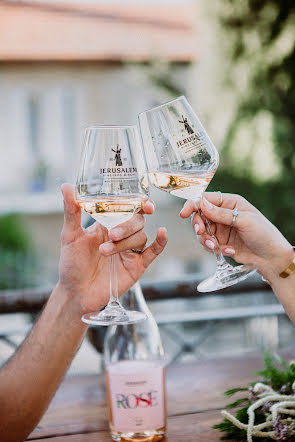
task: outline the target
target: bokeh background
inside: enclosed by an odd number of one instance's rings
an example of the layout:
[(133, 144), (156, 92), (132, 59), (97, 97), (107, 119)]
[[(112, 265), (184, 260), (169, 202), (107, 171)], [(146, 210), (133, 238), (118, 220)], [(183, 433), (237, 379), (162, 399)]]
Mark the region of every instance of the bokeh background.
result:
[[(241, 194), (261, 210), (284, 233), (291, 243), (295, 244), (295, 174), (295, 4), (290, 0), (235, 0), (81, 1), (20, 1), (8, 0), (0, 2), (0, 287), (3, 300), (15, 299), (15, 306), (24, 293), (50, 290), (57, 281), (60, 233), (63, 220), (63, 208), (59, 185), (66, 181), (74, 183), (77, 169), (84, 128), (91, 124), (134, 124), (139, 112), (182, 94), (186, 95), (220, 153), (220, 166), (208, 189)], [(182, 221), (178, 215), (182, 201), (151, 188), (157, 207), (156, 214), (148, 219), (146, 229), (151, 240), (160, 225), (168, 228), (169, 244), (164, 254), (150, 268), (144, 278), (152, 283), (173, 284), (173, 280), (186, 281), (193, 275), (204, 277), (213, 271), (215, 263), (211, 256), (202, 250), (188, 222)], [(195, 323), (175, 324), (174, 328), (183, 337), (199, 332), (208, 325), (208, 332), (193, 351), (193, 357), (208, 357), (215, 354), (287, 346), (292, 343), (294, 328), (282, 313), (262, 318), (250, 317), (241, 322), (238, 316), (224, 322), (216, 315), (220, 329), (210, 330), (210, 320), (200, 326)], [(219, 294), (199, 299), (150, 302), (155, 314), (175, 309), (175, 302), (181, 302), (180, 312), (193, 308), (210, 311), (242, 304), (263, 306), (277, 302), (264, 286), (258, 290), (241, 291), (230, 298)], [(0, 314), (0, 363), (6, 360), (26, 334), (36, 314)], [(77, 370), (97, 369), (97, 356), (89, 344), (85, 343)], [(163, 338), (170, 353), (174, 351), (167, 332), (163, 331)], [(86, 214), (82, 222), (88, 223)]]

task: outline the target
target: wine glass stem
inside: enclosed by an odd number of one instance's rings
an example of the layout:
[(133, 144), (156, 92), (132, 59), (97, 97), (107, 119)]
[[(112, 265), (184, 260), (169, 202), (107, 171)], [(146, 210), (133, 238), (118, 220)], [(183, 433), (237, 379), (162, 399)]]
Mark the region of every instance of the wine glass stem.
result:
[(108, 307), (114, 307), (120, 306), (120, 303), (118, 299), (118, 256), (116, 253), (115, 255), (111, 255), (109, 259), (110, 265), (110, 299), (108, 305)]
[(223, 255), (218, 241), (215, 235), (213, 234), (210, 221), (207, 219), (201, 211), (201, 210), (198, 206), (198, 212), (201, 217), (204, 221), (207, 227), (207, 231), (210, 235), (215, 241), (217, 245), (214, 250), (215, 258), (216, 256), (217, 266), (220, 267), (229, 266)]

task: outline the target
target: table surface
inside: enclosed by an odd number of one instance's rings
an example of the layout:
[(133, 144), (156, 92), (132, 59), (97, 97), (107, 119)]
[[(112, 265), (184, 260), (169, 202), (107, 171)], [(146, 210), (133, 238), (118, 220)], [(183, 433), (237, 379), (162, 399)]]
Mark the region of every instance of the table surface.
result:
[[(221, 359), (171, 366), (167, 368), (167, 398), (168, 420), (168, 434), (163, 441), (184, 442), (188, 441), (199, 442), (212, 442), (220, 440), (220, 433), (211, 427), (221, 420), (220, 410), (228, 403), (228, 398), (224, 397), (223, 392), (228, 389), (239, 386), (244, 386), (255, 379), (253, 372), (262, 367), (262, 356), (250, 355), (246, 357)], [(92, 375), (90, 376), (75, 376), (67, 377), (62, 383), (45, 415), (37, 427), (29, 437), (29, 441), (66, 442), (102, 442), (111, 440), (108, 429), (108, 418), (105, 397), (104, 375)]]

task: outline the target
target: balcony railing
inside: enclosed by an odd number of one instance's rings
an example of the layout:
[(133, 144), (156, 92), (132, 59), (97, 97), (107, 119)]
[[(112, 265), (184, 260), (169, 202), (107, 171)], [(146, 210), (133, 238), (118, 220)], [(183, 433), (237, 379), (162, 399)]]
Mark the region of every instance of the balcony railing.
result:
[[(271, 288), (257, 277), (233, 286), (219, 292), (206, 294), (197, 292), (197, 285), (204, 275), (189, 275), (180, 280), (163, 280), (155, 281), (143, 280), (141, 284), (145, 298), (148, 302), (163, 335), (168, 336), (177, 345), (177, 349), (171, 357), (171, 362), (176, 361), (185, 354), (193, 354), (211, 334), (215, 332), (216, 327), (222, 323), (230, 324), (228, 321), (240, 320), (249, 321), (260, 318), (268, 319), (269, 325), (273, 330), (277, 330), (278, 317), (285, 314), (284, 309), (271, 294)], [(31, 323), (44, 306), (48, 299), (52, 290), (52, 287), (43, 289), (17, 290), (0, 291), (0, 314), (24, 313), (30, 315)], [(17, 334), (25, 334), (31, 329), (31, 324), (21, 327), (13, 327), (6, 331), (0, 329), (0, 340), (14, 348), (19, 345), (10, 337)], [(102, 352), (103, 339), (106, 329), (102, 328), (89, 328), (88, 335), (90, 341), (97, 351)], [(179, 327), (186, 327), (195, 326), (193, 337), (187, 338)], [(175, 303), (181, 303), (180, 307), (165, 308), (165, 314), (163, 307), (169, 305)], [(272, 346), (275, 347), (279, 337), (273, 334)], [(264, 334), (269, 335), (267, 326)], [(245, 302), (246, 298), (251, 300)]]

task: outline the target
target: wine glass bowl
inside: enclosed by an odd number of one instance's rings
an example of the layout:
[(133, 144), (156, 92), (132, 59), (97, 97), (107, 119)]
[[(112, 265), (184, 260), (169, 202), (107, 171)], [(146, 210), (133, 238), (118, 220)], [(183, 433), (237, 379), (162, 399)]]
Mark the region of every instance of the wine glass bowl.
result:
[(184, 96), (139, 114), (139, 121), (144, 147), (150, 181), (158, 188), (181, 198), (199, 200), (210, 182), (218, 166), (219, 160), (219, 154)]
[(78, 204), (93, 218), (109, 229), (131, 218), (135, 214), (141, 210), (143, 202), (148, 199), (149, 191), (145, 167), (143, 162), (140, 139), (136, 126), (93, 126), (86, 129), (75, 193)]
[[(137, 126), (93, 126), (86, 129), (75, 190), (76, 201), (84, 211), (109, 230), (117, 225), (126, 221), (141, 210), (143, 205), (149, 196), (149, 190), (146, 170)], [(145, 315), (141, 312), (131, 311), (126, 311), (121, 305), (118, 298), (118, 285), (117, 276), (118, 256), (114, 255), (110, 257), (110, 301), (103, 311), (86, 314), (81, 318), (84, 322), (94, 325), (129, 324), (145, 319)]]

